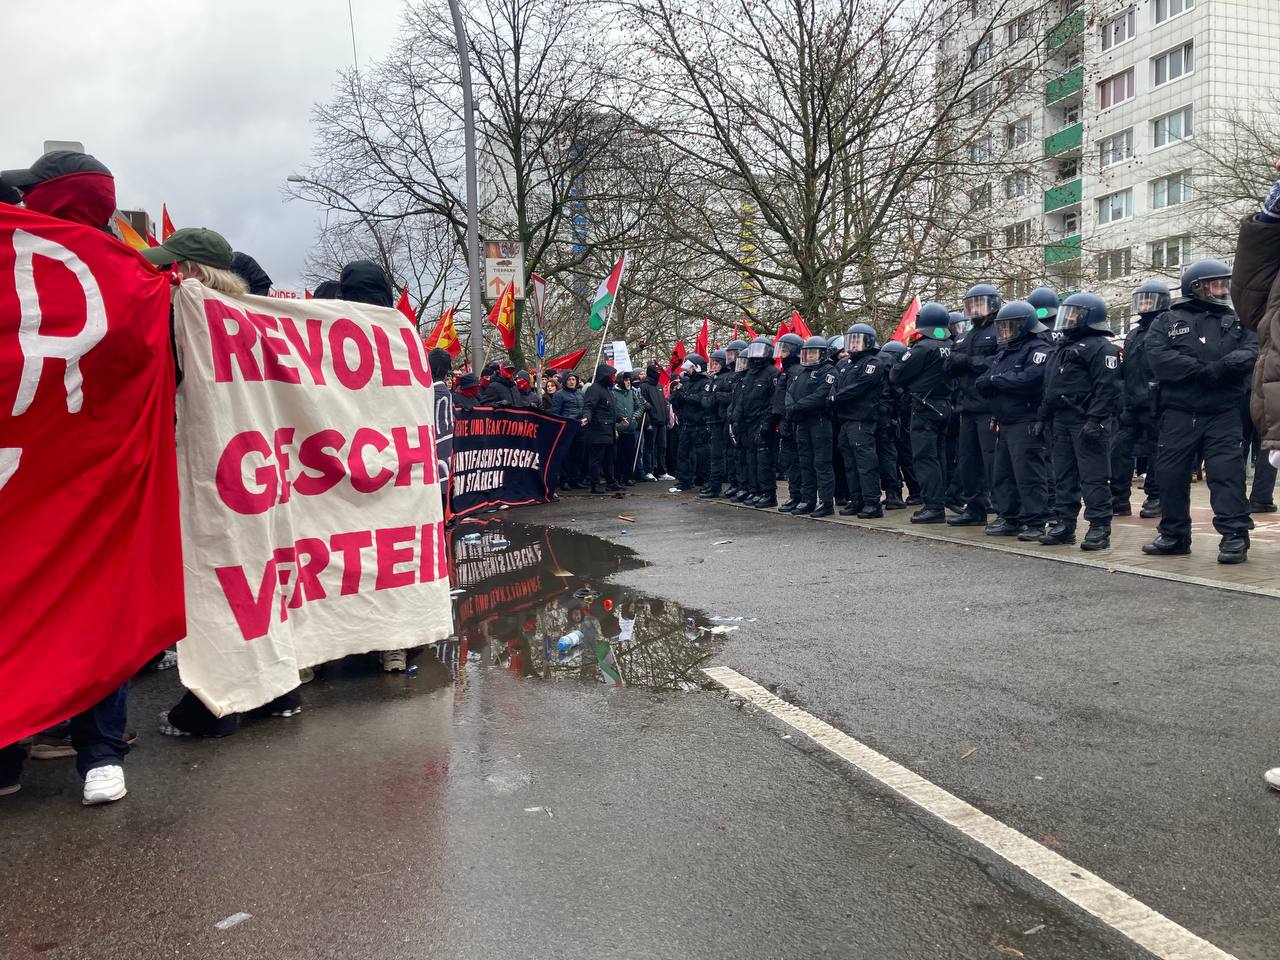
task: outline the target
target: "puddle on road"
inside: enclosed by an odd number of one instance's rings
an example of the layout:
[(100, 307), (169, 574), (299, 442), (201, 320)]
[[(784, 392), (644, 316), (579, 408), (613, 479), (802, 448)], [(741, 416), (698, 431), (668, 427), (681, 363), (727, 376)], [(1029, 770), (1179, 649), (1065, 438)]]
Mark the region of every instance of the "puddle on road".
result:
[(627, 547), (572, 530), (496, 519), (460, 523), (451, 533), (450, 560), (455, 636), (432, 646), (437, 658), (461, 680), (469, 664), (498, 665), (522, 677), (573, 680), (658, 690), (691, 690), (709, 685), (698, 671), (728, 628), (671, 602), (604, 582), (610, 574), (643, 565)]

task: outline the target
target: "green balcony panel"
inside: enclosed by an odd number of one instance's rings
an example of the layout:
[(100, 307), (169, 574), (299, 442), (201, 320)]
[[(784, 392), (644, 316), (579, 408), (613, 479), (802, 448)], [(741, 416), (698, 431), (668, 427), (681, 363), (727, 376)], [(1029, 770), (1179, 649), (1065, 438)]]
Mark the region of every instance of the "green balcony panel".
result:
[(1082, 236), (1078, 234), (1045, 246), (1044, 261), (1046, 265), (1050, 265), (1079, 259), (1081, 255)]
[(1045, 91), (1046, 95), (1045, 99), (1046, 105), (1051, 105), (1078, 93), (1082, 90), (1084, 81), (1084, 66), (1082, 65), (1053, 79), (1046, 84)]
[(1044, 193), (1044, 212), (1048, 213), (1062, 208), (1080, 203), (1082, 198), (1082, 180), (1077, 178), (1048, 190)]
[(1058, 50), (1072, 40), (1083, 35), (1085, 30), (1086, 22), (1084, 7), (1081, 7), (1050, 30), (1047, 37), (1047, 45), (1050, 50)]
[(1083, 140), (1083, 122), (1081, 121), (1063, 129), (1044, 139), (1044, 155), (1048, 158), (1054, 157), (1081, 148)]

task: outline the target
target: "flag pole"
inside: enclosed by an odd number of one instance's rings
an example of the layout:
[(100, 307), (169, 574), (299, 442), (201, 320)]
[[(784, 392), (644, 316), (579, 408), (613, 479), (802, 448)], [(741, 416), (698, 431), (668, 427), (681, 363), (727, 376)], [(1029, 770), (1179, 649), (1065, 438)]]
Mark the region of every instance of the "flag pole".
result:
[(595, 368), (599, 368), (603, 352), (603, 347), (606, 341), (608, 331), (616, 298), (610, 302), (603, 327), (602, 337), (595, 364), (590, 373), (594, 382)]

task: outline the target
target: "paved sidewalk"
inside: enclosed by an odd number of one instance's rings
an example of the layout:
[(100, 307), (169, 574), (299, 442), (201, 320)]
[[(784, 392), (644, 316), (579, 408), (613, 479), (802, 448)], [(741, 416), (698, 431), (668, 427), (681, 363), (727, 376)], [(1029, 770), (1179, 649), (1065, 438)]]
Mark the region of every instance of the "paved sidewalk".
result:
[[(1136, 514), (1141, 501), (1141, 491), (1136, 491), (1133, 516), (1113, 518), (1112, 548), (1094, 553), (1083, 552), (1078, 545), (1054, 547), (1022, 543), (1013, 538), (988, 538), (981, 527), (952, 527), (944, 525), (913, 525), (908, 518), (917, 507), (887, 512), (882, 520), (862, 520), (837, 515), (812, 522), (843, 524), (950, 543), (959, 543), (1003, 552), (1048, 558), (1107, 570), (1190, 583), (1280, 598), (1280, 514), (1255, 514), (1248, 563), (1232, 566), (1216, 563), (1219, 535), (1213, 528), (1207, 488), (1202, 482), (1192, 485), (1193, 545), (1189, 556), (1149, 557), (1141, 552), (1141, 546), (1155, 538), (1156, 519), (1141, 520)], [(1087, 525), (1082, 519), (1076, 536), (1082, 538)], [(785, 485), (779, 484), (779, 501), (785, 500)], [(727, 504), (742, 509), (755, 509), (735, 504)]]

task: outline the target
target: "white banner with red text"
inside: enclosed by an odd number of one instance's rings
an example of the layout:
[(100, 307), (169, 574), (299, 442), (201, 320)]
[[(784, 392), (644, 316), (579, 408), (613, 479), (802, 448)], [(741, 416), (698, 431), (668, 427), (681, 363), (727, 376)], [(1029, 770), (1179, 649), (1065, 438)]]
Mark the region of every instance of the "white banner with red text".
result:
[(181, 679), (217, 716), (255, 708), (298, 686), (298, 669), (356, 653), (417, 646), (446, 638), (451, 632), (448, 568), (434, 432), (431, 380), (425, 350), (414, 328), (397, 310), (341, 301), (226, 296), (188, 279), (174, 294), (178, 362), (184, 376), (178, 395), (178, 444), (188, 635), (178, 646)]

